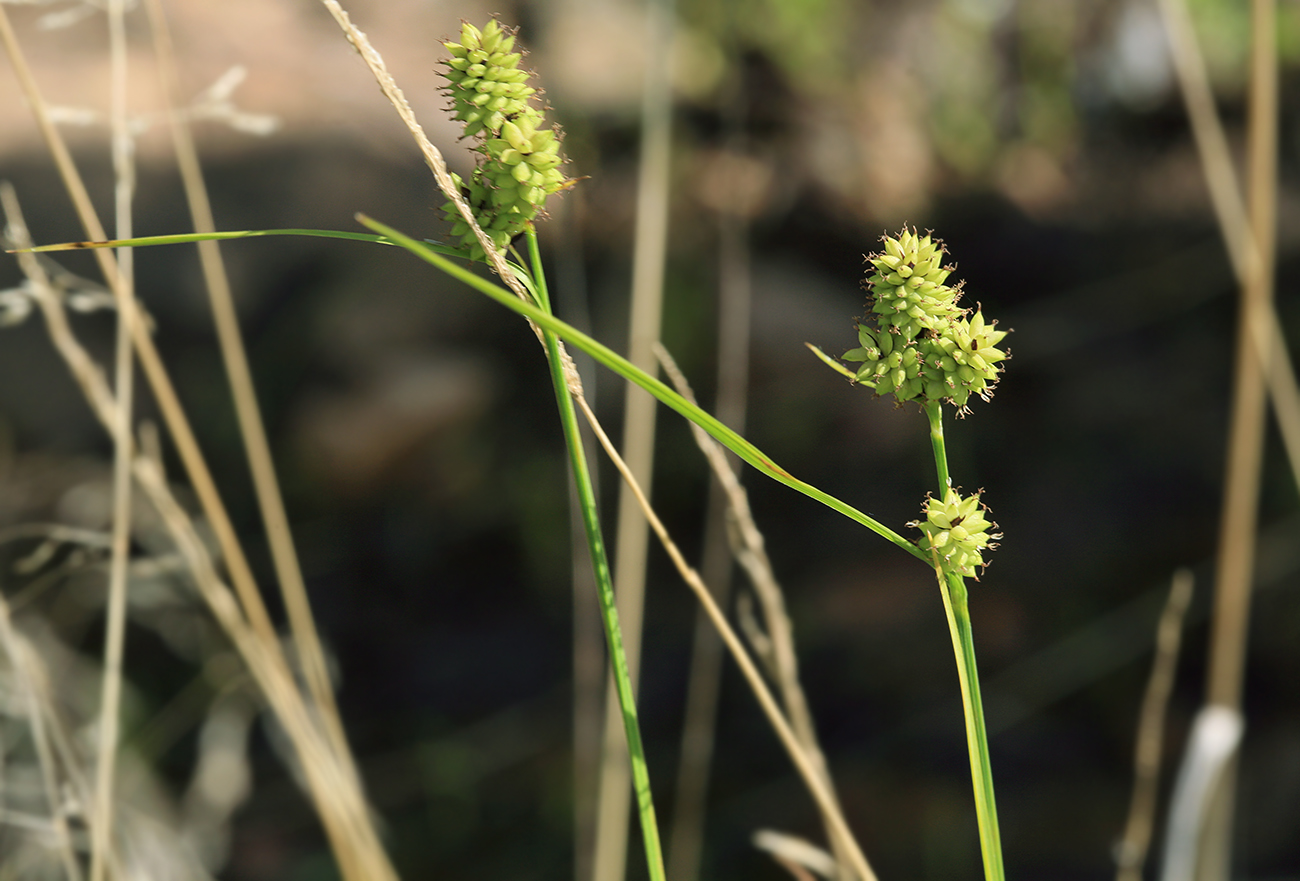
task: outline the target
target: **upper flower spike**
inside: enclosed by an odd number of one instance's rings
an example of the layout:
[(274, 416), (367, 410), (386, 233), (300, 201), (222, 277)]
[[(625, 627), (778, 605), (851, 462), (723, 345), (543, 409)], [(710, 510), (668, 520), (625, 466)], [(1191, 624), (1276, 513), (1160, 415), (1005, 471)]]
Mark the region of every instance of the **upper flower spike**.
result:
[(964, 410), (972, 394), (987, 399), (996, 385), (1007, 353), (996, 347), (1006, 335), (977, 310), (973, 316), (959, 306), (961, 287), (946, 285), (953, 268), (942, 264), (946, 253), (940, 241), (905, 227), (897, 237), (884, 237), (884, 250), (866, 258), (873, 270), (864, 283), (869, 292), (869, 314), (858, 326), (860, 346), (845, 353), (844, 360), (861, 363), (855, 380), (874, 387), (878, 395), (893, 393), (898, 400), (947, 401)]
[[(529, 101), (538, 91), (527, 84), (531, 74), (518, 68), (523, 54), (513, 51), (516, 37), (492, 18), (481, 30), (464, 22), (459, 43), (444, 43), (451, 55), (444, 73), (455, 119), (464, 122), (464, 135), (478, 140), (474, 149), (480, 157), (468, 183), (453, 175), (475, 214), (475, 220), (500, 251), (542, 211), (547, 196), (564, 188), (567, 183), (561, 168), (559, 127), (546, 128), (544, 114)], [(460, 238), (471, 260), (485, 257), (475, 235), (450, 201), (442, 209), (453, 225), (452, 235)]]

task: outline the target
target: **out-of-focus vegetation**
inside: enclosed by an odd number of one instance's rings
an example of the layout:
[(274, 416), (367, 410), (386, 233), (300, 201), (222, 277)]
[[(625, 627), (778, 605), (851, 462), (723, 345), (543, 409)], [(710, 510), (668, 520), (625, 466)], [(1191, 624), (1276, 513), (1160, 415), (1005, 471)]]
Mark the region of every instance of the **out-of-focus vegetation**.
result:
[[(989, 503), (1006, 538), (972, 597), (1010, 878), (1109, 878), (1127, 804), (1133, 736), (1160, 600), (1175, 566), (1192, 565), (1199, 581), (1167, 734), (1171, 768), (1203, 689), (1205, 626), (1222, 479), (1235, 292), (1185, 119), (1155, 4), (1138, 1), (677, 0), (672, 224), (664, 338), (711, 407), (720, 218), (744, 224), (754, 289), (748, 436), (789, 470), (900, 529), (932, 488), (924, 419), (847, 385), (806, 353), (805, 340), (837, 353), (854, 346), (864, 254), (905, 221), (943, 236), (973, 302), (1000, 316), (1012, 356), (994, 402), (949, 431), (953, 480)], [(567, 877), (573, 864), (571, 721), (572, 620), (566, 476), (547, 375), (527, 327), (395, 252), (351, 244), (283, 239), (226, 246), (258, 385), (321, 632), (336, 656), (342, 711), (402, 877)], [(979, 858), (955, 676), (933, 574), (787, 489), (746, 480), (796, 627), (806, 688), (846, 810), (881, 878), (973, 878)], [(248, 68), (238, 106), (282, 118), (280, 131), (260, 139), (206, 122), (197, 127), (219, 228), (350, 227), (358, 209), (404, 229), (447, 235), (429, 177), (360, 65), (318, 7), (177, 0), (170, 9), (194, 94), (234, 63)], [(462, 173), (470, 165), (437, 95), (439, 42), (492, 11), (521, 26), (580, 182), (542, 227), (557, 312), (619, 349), (624, 339), (637, 154), (643, 11), (630, 0), (439, 4), (358, 0), (347, 6), (389, 61), (430, 133)], [(147, 519), (134, 537), (143, 597), (128, 641), (126, 745), (148, 759), (151, 810), (176, 808), (217, 717), (249, 764), (252, 792), (219, 831), (203, 828), (209, 869), (233, 881), (334, 878), (317, 823), (277, 755), (282, 736), (252, 721), (217, 635), (196, 623)], [(1297, 496), (1276, 437), (1269, 435), (1262, 508), (1258, 603), (1251, 636), (1237, 857), (1242, 878), (1300, 874), (1293, 815), (1300, 784), (1300, 714), (1294, 700), (1300, 608)], [(0, 529), (43, 521), (104, 531), (109, 447), (33, 314), (0, 330)], [(191, 253), (178, 247), (137, 254), (141, 297), (262, 582), (272, 573)], [(817, 816), (747, 694), (730, 675), (725, 684), (704, 869), (711, 879), (784, 877), (748, 840), (764, 826), (817, 836)], [(103, 547), (36, 558), (37, 538), (0, 544), (0, 581), (19, 625), (56, 648), (69, 730), (84, 732), (101, 639)], [(694, 606), (661, 555), (652, 556), (641, 700), (652, 776), (664, 807), (671, 799)], [(1300, 333), (1297, 295), (1300, 6), (1279, 8), (1282, 92), (1278, 310), (1293, 345)], [(93, 14), (62, 30), (36, 30), (40, 8), (8, 7), (55, 104), (102, 112), (103, 22)], [(0, 79), (0, 175), (13, 181), (41, 242), (81, 237), (7, 72)], [(1243, 139), (1249, 4), (1193, 0), (1192, 11), (1233, 148)], [(696, 552), (708, 477), (681, 423), (663, 418), (656, 500), (681, 544)], [(188, 222), (160, 131), (141, 134), (137, 232), (176, 232)], [(101, 199), (111, 191), (103, 130), (94, 122), (68, 131)], [(111, 358), (112, 320), (92, 312), (74, 326), (105, 364)], [(587, 382), (607, 425), (616, 426), (622, 385), (603, 375)], [(0, 289), (19, 283), (13, 262), (2, 262)], [(87, 276), (94, 268), (76, 254), (64, 264)]]

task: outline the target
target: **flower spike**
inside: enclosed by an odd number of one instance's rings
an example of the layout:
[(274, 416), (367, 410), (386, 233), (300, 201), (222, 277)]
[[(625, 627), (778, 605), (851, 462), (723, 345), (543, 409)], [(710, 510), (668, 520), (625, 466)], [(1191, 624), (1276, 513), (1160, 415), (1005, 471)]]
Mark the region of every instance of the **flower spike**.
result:
[(950, 401), (964, 413), (972, 394), (987, 400), (998, 381), (1007, 352), (997, 347), (1008, 331), (1000, 331), (977, 310), (973, 316), (958, 305), (962, 287), (946, 284), (954, 268), (943, 264), (946, 253), (940, 240), (905, 227), (897, 237), (883, 237), (884, 251), (866, 257), (871, 268), (864, 285), (869, 291), (869, 315), (858, 324), (859, 347), (844, 353), (843, 360), (861, 363), (855, 374), (856, 381), (874, 388), (878, 396), (893, 393), (898, 401)]
[(998, 526), (985, 516), (987, 508), (980, 503), (980, 492), (963, 498), (958, 491), (950, 487), (942, 500), (928, 497), (925, 509), (926, 521), (912, 521), (909, 526), (922, 529), (923, 535), (919, 543), (922, 550), (934, 551), (944, 566), (964, 577), (977, 577), (975, 569), (987, 567), (981, 552), (997, 548), (996, 540), (1002, 537), (1000, 533), (989, 533)]
[[(459, 42), (443, 43), (451, 55), (444, 72), (454, 118), (464, 123), (463, 136), (477, 140), (473, 150), (480, 155), (468, 182), (452, 175), (475, 214), (475, 220), (499, 250), (504, 250), (544, 208), (546, 197), (568, 186), (561, 167), (559, 127), (545, 128), (544, 112), (530, 102), (538, 90), (529, 85), (530, 73), (519, 68), (523, 53), (514, 51), (515, 35), (492, 18), (481, 30), (468, 22), (463, 24)], [(472, 261), (485, 258), (481, 245), (450, 200), (442, 210), (453, 225), (452, 232)]]

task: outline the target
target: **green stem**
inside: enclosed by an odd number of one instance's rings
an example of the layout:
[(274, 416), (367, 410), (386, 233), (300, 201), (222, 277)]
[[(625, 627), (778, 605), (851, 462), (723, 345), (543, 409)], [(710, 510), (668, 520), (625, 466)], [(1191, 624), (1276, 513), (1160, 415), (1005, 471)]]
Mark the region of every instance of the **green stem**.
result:
[(942, 403), (938, 401), (928, 401), (924, 407), (929, 422), (931, 442), (940, 486), (940, 495), (941, 499), (951, 485), (951, 481), (948, 469), (942, 419)]
[[(560, 353), (559, 340), (553, 331), (544, 328), (543, 335), (596, 581), (602, 616), (614, 674), (615, 687), (623, 719), (649, 874), (651, 881), (665, 881), (663, 858), (643, 744), (640, 732), (633, 689), (620, 629), (611, 577), (600, 525), (596, 500), (573, 401), (568, 386)], [(551, 307), (534, 228), (530, 225), (527, 230), (528, 248), (533, 271), (534, 291), (540, 305), (549, 314)]]
[[(974, 648), (967, 589), (961, 574), (944, 571), (936, 555), (932, 560), (945, 608), (959, 677), (984, 870), (986, 881), (1004, 881), (1005, 876), (987, 736)], [(930, 402), (925, 405), (941, 494), (951, 487), (943, 432), (941, 402)]]

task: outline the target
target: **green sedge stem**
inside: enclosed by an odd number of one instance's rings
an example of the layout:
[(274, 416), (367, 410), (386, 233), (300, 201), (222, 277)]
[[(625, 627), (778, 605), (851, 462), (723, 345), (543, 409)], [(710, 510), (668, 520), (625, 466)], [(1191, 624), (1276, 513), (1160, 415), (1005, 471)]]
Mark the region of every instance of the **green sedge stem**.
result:
[[(203, 233), (148, 237), (120, 241), (72, 243), (37, 247), (31, 251), (48, 251), (127, 246), (138, 247), (279, 235), (298, 235), (346, 239), (401, 246), (455, 278), (564, 338), (608, 368), (640, 386), (671, 408), (698, 425), (760, 472), (820, 502), (877, 533), (923, 562), (930, 562), (916, 545), (874, 519), (832, 496), (788, 474), (759, 450), (735, 432), (655, 378), (649, 375), (590, 337), (444, 257), (464, 258), (462, 251), (438, 243), (417, 241), (362, 215), (357, 215), (360, 222), (386, 234), (376, 235), (326, 230), (290, 229)], [(527, 272), (512, 264), (511, 269), (530, 289), (533, 283)]]
[(947, 573), (938, 579), (950, 628), (961, 688), (983, 864), (986, 881), (1004, 881), (1005, 875), (988, 745), (968, 604), (968, 594), (963, 578), (955, 573)]
[(493, 283), (476, 275), (448, 260), (422, 243), (363, 215), (358, 215), (359, 222), (382, 233), (415, 255), (544, 328), (552, 331), (603, 365), (644, 389), (663, 403), (699, 426), (749, 464), (765, 475), (825, 505), (868, 528), (929, 565), (930, 558), (912, 542), (855, 508), (823, 491), (792, 476), (756, 447), (704, 410), (687, 400), (661, 381), (641, 370), (596, 340)]
[[(385, 234), (377, 235), (340, 231), (305, 229), (285, 229), (203, 233), (147, 237), (117, 241), (68, 243), (27, 249), (33, 251), (48, 251), (130, 246), (135, 247), (281, 235), (300, 235), (354, 240), (402, 247), (454, 277), (567, 340), (608, 368), (640, 386), (671, 408), (698, 425), (752, 466), (773, 479), (824, 504), (875, 532), (927, 564), (929, 560), (916, 545), (874, 519), (832, 496), (788, 474), (748, 441), (657, 379), (650, 376), (595, 340), (499, 287), (443, 257), (465, 259), (461, 250), (437, 243), (415, 240), (362, 215), (357, 215), (360, 222)], [(530, 290), (533, 281), (523, 268), (510, 264), (511, 269)]]
[(931, 441), (940, 488), (940, 499), (951, 486), (951, 482), (947, 462), (942, 420), (942, 403), (938, 401), (929, 401), (923, 406), (929, 422)]
[[(986, 881), (1004, 881), (1005, 875), (985, 722), (974, 648), (967, 590), (963, 576), (944, 569), (934, 554), (932, 560), (945, 608), (959, 677), (983, 864)], [(941, 402), (927, 402), (924, 407), (928, 420), (941, 496), (951, 487), (942, 422)]]
[[(602, 618), (613, 668), (615, 687), (623, 719), (649, 874), (651, 881), (665, 881), (664, 862), (631, 679), (619, 625), (613, 586), (602, 534), (595, 495), (572, 398), (569, 392), (556, 333), (544, 328), (543, 334), (554, 387), (597, 585)], [(550, 301), (534, 229), (530, 223), (526, 231), (536, 298), (549, 315)]]
[[(534, 226), (529, 221), (526, 231), (529, 258), (532, 270), (532, 274), (535, 284), (534, 294), (540, 307), (549, 314), (554, 314), (549, 298), (549, 291), (544, 274), (539, 247)], [(520, 256), (515, 251), (517, 259)]]

